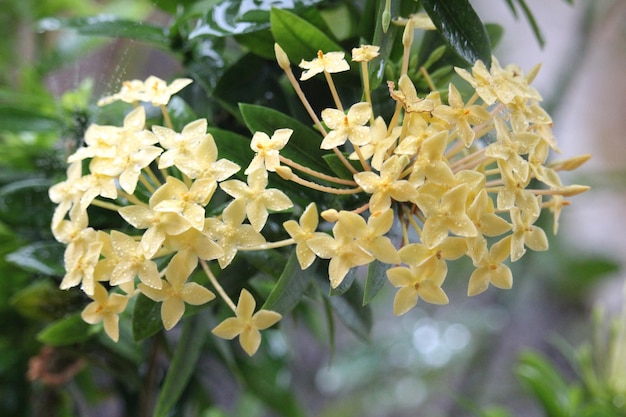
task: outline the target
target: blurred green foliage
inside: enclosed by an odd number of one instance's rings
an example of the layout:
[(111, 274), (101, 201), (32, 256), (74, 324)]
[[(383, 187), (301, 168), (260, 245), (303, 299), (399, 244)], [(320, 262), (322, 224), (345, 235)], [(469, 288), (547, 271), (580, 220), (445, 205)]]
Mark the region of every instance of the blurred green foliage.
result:
[[(293, 144), (293, 159), (306, 158), (322, 172), (334, 169), (314, 156), (320, 149), (310, 149), (308, 120), (273, 59), (273, 43), (278, 40), (294, 63), (313, 57), (318, 49), (348, 49), (362, 42), (382, 45), (381, 54), (372, 71), (373, 95), (388, 94), (384, 80), (397, 78), (402, 50), (394, 46), (402, 29), (392, 24), (387, 32), (378, 29), (384, 3), (376, 0), (356, 1), (288, 0), (277, 2), (275, 10), (257, 2), (247, 9), (242, 1), (203, 0), (140, 2), (89, 2), (77, 0), (3, 2), (0, 22), (0, 294), (0, 416), (72, 416), (97, 408), (112, 398), (121, 415), (192, 416), (255, 416), (269, 410), (283, 416), (307, 416), (298, 393), (280, 381), (291, 359), (277, 337), (251, 361), (226, 342), (205, 337), (205, 324), (224, 312), (191, 309), (177, 343), (163, 334), (156, 304), (145, 297), (138, 298), (130, 313), (122, 318), (120, 343), (113, 344), (98, 327), (88, 326), (77, 315), (87, 301), (78, 291), (62, 291), (57, 288), (63, 274), (63, 246), (54, 241), (48, 227), (54, 209), (46, 190), (65, 176), (65, 156), (79, 145), (89, 123), (121, 119), (124, 109), (115, 105), (104, 110), (96, 108), (89, 79), (57, 98), (46, 86), (52, 72), (77, 60), (108, 38), (127, 38), (168, 53), (196, 83), (168, 106), (178, 129), (199, 115), (207, 117), (221, 154), (232, 160), (249, 160), (248, 134), (257, 130), (270, 132), (279, 127), (292, 127), (302, 140)], [(332, 297), (323, 274), (324, 265), (302, 272), (288, 254), (276, 252), (271, 259), (243, 255), (229, 269), (228, 292), (235, 294), (245, 282), (267, 298), (266, 308), (293, 313), (297, 321), (326, 331), (325, 343), (334, 343), (335, 318), (357, 335), (366, 340), (373, 324), (370, 303), (381, 288), (383, 272), (373, 264), (364, 289), (356, 282), (343, 288), (344, 297)], [(427, 67), (436, 85), (444, 85), (453, 75), (453, 66), (468, 66), (467, 60), (481, 58), (488, 62), (503, 29), (495, 24), (483, 25), (467, 1), (456, 0), (442, 12), (433, 1), (422, 2), (436, 25), (449, 31), (430, 32), (421, 39), (417, 57), (408, 71), (416, 86), (427, 92), (429, 87), (418, 68)], [(548, 417), (606, 415), (614, 410), (590, 407), (588, 413), (573, 414), (588, 397), (583, 386), (566, 383), (552, 364), (537, 354), (529, 353), (522, 358), (516, 373), (544, 405)], [(241, 386), (241, 400), (230, 414), (222, 410), (223, 397), (213, 391), (199, 362), (202, 356)], [(312, 80), (303, 87), (314, 108), (324, 108), (332, 100), (320, 81)], [(335, 78), (342, 96), (358, 100), (360, 80), (356, 71)], [(593, 258), (576, 269), (590, 279), (614, 268), (612, 262)], [(404, 0), (391, 2), (392, 16), (405, 16), (419, 10), (420, 2)], [(153, 23), (147, 18), (154, 5), (168, 23)], [(95, 212), (92, 217), (103, 224), (118, 221), (109, 214)], [(502, 408), (483, 412), (484, 416), (508, 416)], [(523, 0), (516, 1), (524, 13), (534, 21)], [(379, 351), (374, 351), (366, 364), (378, 363)], [(466, 19), (454, 20), (454, 12), (465, 12)], [(61, 34), (76, 41), (62, 45)], [(385, 373), (383, 363), (372, 369), (379, 373)], [(366, 374), (372, 384), (381, 376)], [(319, 320), (321, 303), (326, 322)], [(299, 273), (301, 280), (289, 279)]]

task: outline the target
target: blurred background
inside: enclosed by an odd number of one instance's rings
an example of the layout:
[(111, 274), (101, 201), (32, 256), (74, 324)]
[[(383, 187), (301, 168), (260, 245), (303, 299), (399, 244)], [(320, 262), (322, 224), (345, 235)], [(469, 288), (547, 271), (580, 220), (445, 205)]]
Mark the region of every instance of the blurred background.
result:
[[(626, 248), (626, 76), (626, 2), (620, 0), (566, 1), (527, 0), (546, 43), (541, 48), (523, 12), (515, 16), (504, 1), (472, 0), (481, 20), (501, 24), (506, 31), (494, 53), (503, 65), (514, 63), (527, 70), (538, 63), (544, 64), (534, 84), (544, 98), (562, 154), (553, 156), (555, 160), (590, 153), (593, 159), (574, 173), (564, 176), (564, 182), (592, 185), (591, 191), (572, 199), (572, 205), (563, 210), (558, 236), (551, 236), (549, 252), (529, 254), (513, 266), (514, 286), (510, 292), (492, 289), (472, 299), (465, 296), (468, 271), (460, 265), (450, 273), (446, 283), (451, 303), (443, 308), (422, 304), (402, 318), (391, 315), (392, 288), (384, 288), (374, 302), (374, 323), (370, 341), (363, 341), (337, 323), (335, 348), (331, 351), (328, 341), (296, 320), (287, 320), (280, 331), (267, 334), (270, 353), (285, 360), (275, 377), (276, 386), (293, 389), (310, 416), (509, 416), (531, 417), (548, 415), (532, 384), (524, 383), (523, 352), (540, 352), (570, 384), (585, 386), (560, 346), (576, 347), (590, 343), (594, 337), (607, 340), (609, 317), (618, 317), (624, 304)], [(103, 13), (165, 25), (170, 17), (149, 1), (22, 1), (0, 0), (0, 257), (0, 415), (47, 415), (36, 403), (62, 402), (64, 396), (94, 401), (80, 396), (81, 382), (63, 380), (62, 388), (43, 388), (40, 378), (32, 384), (27, 379), (29, 358), (37, 357), (45, 362), (35, 337), (49, 313), (62, 315), (66, 298), (46, 311), (36, 301), (48, 288), (16, 300), (15, 295), (44, 275), (59, 274), (58, 265), (44, 262), (36, 264), (22, 248), (23, 243), (47, 235), (52, 205), (42, 199), (49, 180), (63, 172), (62, 159), (68, 137), (79, 135), (88, 115), (84, 111), (101, 96), (117, 91), (121, 81), (155, 75), (165, 79), (186, 73), (181, 61), (162, 49), (136, 40), (103, 38), (56, 30), (59, 17), (88, 16)], [(216, 390), (215, 404), (234, 416), (273, 416), (257, 397), (240, 391), (219, 363), (209, 358), (200, 365), (207, 386)], [(118, 402), (114, 399), (88, 412), (86, 404), (79, 415), (121, 415)], [(620, 366), (605, 349), (594, 353), (595, 367)], [(39, 194), (19, 193), (14, 184), (25, 177)], [(28, 251), (54, 251), (54, 247), (31, 246)], [(594, 310), (607, 314), (594, 326)], [(552, 219), (548, 212), (542, 219), (549, 231)], [(625, 359), (616, 373), (626, 374)], [(35, 398), (34, 407), (23, 406)]]

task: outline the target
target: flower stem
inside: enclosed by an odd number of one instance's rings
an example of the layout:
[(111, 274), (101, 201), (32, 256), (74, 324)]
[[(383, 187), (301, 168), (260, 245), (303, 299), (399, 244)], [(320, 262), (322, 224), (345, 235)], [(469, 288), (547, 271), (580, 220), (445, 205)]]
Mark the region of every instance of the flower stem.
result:
[(250, 247), (241, 247), (237, 250), (244, 251), (256, 251), (273, 249), (292, 245), (296, 243), (293, 238), (290, 238), (279, 241), (273, 242), (267, 242), (256, 246)]
[(282, 163), (298, 170), (307, 174), (326, 181), (332, 182), (337, 184), (341, 184), (351, 186), (356, 186), (357, 184), (352, 180), (347, 180), (336, 177), (330, 176), (314, 170), (298, 163), (284, 156), (280, 155), (279, 157), (281, 162)]
[(91, 205), (103, 208), (114, 211), (119, 211), (119, 209), (123, 207), (118, 205), (111, 203), (96, 199), (94, 199), (91, 203)]
[(160, 105), (160, 107), (165, 123), (168, 128), (173, 130), (173, 125), (168, 111), (165, 105)]
[(333, 99), (338, 110), (342, 111), (343, 112), (344, 110), (342, 104), (335, 86), (331, 76), (327, 71), (324, 71), (324, 74), (331, 92)]
[(212, 285), (220, 296), (233, 312), (236, 312), (236, 305), (232, 300), (227, 294), (219, 283), (214, 275), (208, 266), (205, 260), (199, 259), (200, 264)]
[[(368, 64), (366, 61), (361, 61), (361, 70), (363, 83), (363, 87), (365, 95), (366, 101), (370, 104), (370, 108), (373, 109), (370, 87)], [(375, 120), (373, 111), (371, 111), (370, 116), (370, 124), (374, 124)]]
[(325, 137), (327, 133), (316, 114), (306, 97), (294, 75), (290, 67), (287, 67), (284, 71), (287, 77), (304, 107), (319, 131)]

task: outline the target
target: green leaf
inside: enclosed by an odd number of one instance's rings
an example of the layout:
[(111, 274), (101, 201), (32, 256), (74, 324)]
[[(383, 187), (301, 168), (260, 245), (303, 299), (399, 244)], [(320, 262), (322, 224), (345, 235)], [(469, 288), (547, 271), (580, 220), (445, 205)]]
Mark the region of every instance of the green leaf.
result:
[(568, 411), (570, 394), (568, 386), (563, 379), (558, 373), (554, 366), (539, 354), (531, 351), (526, 351), (520, 356), (519, 363), (515, 371), (516, 375), (537, 399), (544, 409), (547, 415), (551, 417), (569, 417), (570, 415)]
[[(287, 107), (285, 98), (281, 91), (278, 81), (281, 71), (277, 64), (250, 53), (245, 55), (239, 60), (228, 68), (218, 82), (212, 95), (219, 100), (220, 104), (234, 116), (241, 120), (241, 115), (238, 107), (239, 103), (251, 103), (281, 111), (286, 111)], [(250, 71), (250, 68), (255, 68), (255, 71)], [(272, 45), (272, 55), (273, 53), (273, 42)]]
[(285, 417), (303, 417), (306, 415), (296, 398), (294, 390), (289, 385), (283, 386), (277, 383), (278, 374), (285, 366), (277, 361), (251, 362), (253, 361), (239, 361), (240, 374), (245, 384), (246, 388), (262, 402), (279, 415)]
[(241, 103), (239, 107), (245, 122), (249, 129), (253, 133), (258, 131), (265, 132), (270, 138), (277, 129), (286, 128), (292, 129), (293, 133), (290, 138), (288, 144), (280, 151), (282, 155), (310, 168), (323, 173), (329, 173), (328, 167), (322, 160), (324, 154), (319, 147), (322, 139), (319, 133), (295, 119), (275, 110), (261, 106), (246, 104)]
[[(339, 158), (335, 153), (329, 154), (323, 155), (323, 159), (330, 168), (335, 175), (342, 179), (353, 180), (353, 174)], [(349, 163), (359, 172), (362, 168), (359, 162), (354, 160), (349, 160)]]
[(312, 265), (305, 270), (301, 270), (294, 249), (279, 279), (264, 304), (262, 308), (278, 312), (284, 316), (290, 312), (301, 300), (311, 281), (311, 279), (316, 273), (316, 264)]
[(356, 335), (365, 340), (369, 339), (372, 323), (372, 313), (370, 307), (362, 305), (363, 293), (358, 283), (353, 283), (349, 290), (340, 296), (330, 296), (330, 287), (327, 276), (319, 275), (317, 281), (321, 289), (323, 295), (328, 301), (339, 320), (348, 328), (353, 331)]
[(441, 34), (452, 49), (470, 65), (479, 60), (483, 61), (488, 68), (491, 62), (491, 48), (488, 36), (485, 28), (482, 22), (470, 4), (468, 0), (448, 0), (444, 1), (436, 0), (423, 0), (422, 4), (425, 10)]
[(537, 23), (530, 9), (524, 0), (516, 0), (519, 4), (523, 12), (530, 24), (536, 39), (541, 47), (543, 47), (545, 43), (543, 36)]
[(181, 131), (185, 125), (199, 118), (194, 111), (183, 99), (178, 96), (172, 96), (167, 106), (167, 109), (172, 120), (173, 126), (175, 131)]
[(132, 330), (134, 341), (140, 341), (153, 335), (163, 328), (160, 313), (160, 304), (153, 301), (140, 293), (137, 298), (133, 311), (132, 320)]
[(63, 261), (64, 245), (54, 241), (39, 241), (23, 246), (19, 249), (7, 255), (5, 259), (15, 265), (27, 271), (50, 276), (60, 276), (64, 275)]
[(36, 337), (39, 342), (54, 346), (64, 346), (82, 342), (90, 338), (95, 334), (100, 331), (101, 326), (93, 326), (83, 321), (79, 312), (64, 319), (54, 322), (42, 330)]
[(155, 407), (154, 417), (164, 417), (168, 416), (171, 409), (176, 405), (197, 367), (197, 363), (206, 337), (204, 322), (205, 319), (197, 315), (184, 321), (182, 333), (180, 340), (176, 343), (176, 349), (168, 370)]
[(53, 132), (57, 131), (63, 127), (62, 121), (58, 118), (48, 113), (41, 112), (35, 109), (27, 109), (10, 106), (0, 105), (0, 131), (4, 130), (17, 133), (24, 132)]
[(236, 163), (244, 169), (247, 167), (254, 156), (254, 153), (250, 147), (250, 138), (230, 131), (212, 127), (208, 127), (207, 132), (212, 135), (218, 149), (218, 159), (224, 158)]
[(152, 43), (167, 48), (169, 44), (169, 40), (165, 32), (164, 28), (143, 22), (118, 18), (111, 15), (102, 14), (98, 16), (70, 18), (62, 18), (52, 17), (41, 20), (38, 25), (40, 30), (74, 29), (79, 33), (83, 35), (108, 37), (117, 38), (128, 38)]
[(57, 285), (53, 284), (50, 280), (42, 279), (35, 282), (13, 294), (10, 300), (10, 304), (23, 316), (37, 320), (48, 321), (63, 317), (70, 313), (73, 313), (85, 304), (80, 292), (76, 291), (64, 291), (59, 289)]
[(300, 17), (286, 10), (276, 8), (272, 8), (270, 15), (271, 30), (275, 40), (284, 50), (292, 63), (297, 64), (303, 59), (307, 60), (311, 60), (316, 57), (319, 50), (325, 52), (342, 51), (343, 49), (319, 29)]
[(386, 277), (386, 272), (390, 267), (390, 265), (381, 262), (377, 260), (371, 263), (370, 263), (363, 296), (363, 305), (368, 305), (384, 285), (387, 280)]

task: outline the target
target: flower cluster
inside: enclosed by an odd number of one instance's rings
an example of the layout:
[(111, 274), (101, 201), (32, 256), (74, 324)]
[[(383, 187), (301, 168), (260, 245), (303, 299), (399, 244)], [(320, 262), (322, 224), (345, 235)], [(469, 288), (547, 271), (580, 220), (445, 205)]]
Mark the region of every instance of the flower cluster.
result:
[[(169, 85), (155, 77), (125, 83), (120, 92), (100, 101), (102, 105), (117, 100), (136, 104), (121, 126), (91, 125), (85, 133), (85, 145), (68, 158), (67, 180), (50, 188), (50, 199), (58, 205), (51, 223), (54, 237), (66, 245), (65, 274), (60, 287), (64, 289), (79, 286), (93, 300), (81, 314), (88, 323), (103, 322), (105, 331), (114, 341), (119, 338), (118, 321), (130, 298), (141, 294), (161, 304), (161, 319), (166, 330), (180, 322), (187, 304), (201, 305), (219, 298), (235, 313), (212, 330), (216, 336), (231, 339), (238, 335), (242, 347), (250, 356), (260, 347), (260, 331), (273, 325), (282, 318), (277, 312), (261, 309), (255, 313), (255, 297), (243, 288), (236, 306), (209, 267), (211, 261), (226, 269), (240, 250), (262, 250), (293, 245), (302, 270), (311, 266), (316, 258), (327, 259), (330, 287), (338, 287), (350, 269), (376, 261), (388, 264), (387, 277), (397, 291), (393, 308), (395, 314), (404, 314), (416, 305), (418, 299), (442, 305), (449, 301), (443, 288), (449, 261), (467, 256), (475, 267), (469, 277), (468, 296), (479, 294), (491, 285), (510, 289), (513, 277), (505, 261), (517, 262), (527, 250), (547, 250), (546, 232), (535, 224), (544, 207), (554, 212), (556, 226), (561, 208), (569, 203), (564, 198), (585, 191), (588, 187), (562, 184), (557, 171), (574, 169), (586, 160), (586, 156), (559, 163), (547, 163), (549, 152), (559, 150), (552, 134), (550, 117), (540, 106), (541, 97), (530, 84), (538, 69), (525, 75), (515, 65), (502, 68), (494, 57), (490, 70), (480, 61), (470, 71), (456, 70), (475, 92), (466, 102), (453, 84), (420, 97), (405, 69), (399, 79), (388, 83), (390, 98), (397, 107), (389, 121), (374, 114), (368, 82), (368, 63), (379, 54), (376, 45), (353, 49), (353, 61), (361, 63), (365, 102), (354, 103), (345, 111), (330, 74), (350, 69), (343, 52), (321, 52), (311, 61), (302, 61), (302, 81), (323, 73), (336, 105), (321, 112), (321, 121), (303, 96), (285, 52), (276, 44), (276, 58), (320, 131), (320, 149), (332, 151), (351, 174), (350, 178), (333, 177), (301, 165), (279, 154), (293, 133), (290, 129), (277, 129), (272, 136), (256, 131), (249, 144), (255, 155), (239, 179), (231, 179), (242, 167), (227, 159), (218, 159), (218, 148), (204, 118), (191, 122), (179, 132), (173, 130), (165, 107), (171, 96), (191, 82), (182, 78)], [(321, 228), (317, 204), (311, 201), (299, 218), (283, 223), (288, 239), (268, 243), (262, 233), (271, 212), (292, 210), (294, 204), (283, 190), (268, 188), (270, 174), (322, 192), (362, 196), (366, 203), (358, 208), (324, 207)], [(91, 205), (115, 211), (127, 225), (116, 230), (97, 230), (90, 226), (87, 209)], [(142, 101), (162, 108), (166, 126), (148, 126)], [(207, 210), (218, 187), (228, 200), (221, 210)], [(411, 36), (406, 35), (404, 47), (408, 57)], [(212, 291), (200, 282), (208, 278)], [(305, 172), (307, 180), (295, 172)]]

